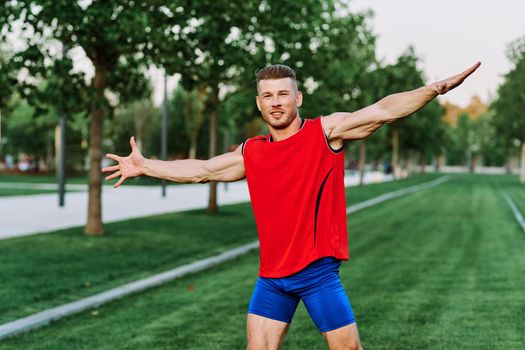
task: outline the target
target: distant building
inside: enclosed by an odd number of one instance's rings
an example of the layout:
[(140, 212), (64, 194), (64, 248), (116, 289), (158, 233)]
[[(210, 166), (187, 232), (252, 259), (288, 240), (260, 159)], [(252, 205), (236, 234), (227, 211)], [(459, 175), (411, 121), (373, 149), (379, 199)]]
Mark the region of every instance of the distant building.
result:
[(465, 108), (462, 108), (451, 103), (447, 101), (442, 105), (445, 109), (445, 113), (443, 117), (443, 120), (452, 126), (456, 128), (458, 117), (463, 113), (467, 113), (471, 120), (477, 120), (482, 115), (488, 111), (488, 106), (476, 95), (471, 98), (469, 105)]

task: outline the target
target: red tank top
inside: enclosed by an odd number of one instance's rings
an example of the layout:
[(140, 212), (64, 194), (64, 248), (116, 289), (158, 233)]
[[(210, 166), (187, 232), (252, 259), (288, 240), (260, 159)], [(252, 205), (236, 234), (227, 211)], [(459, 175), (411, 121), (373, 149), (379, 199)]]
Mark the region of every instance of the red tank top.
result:
[(313, 120), (306, 120), (299, 131), (284, 140), (272, 142), (270, 136), (258, 136), (247, 140), (243, 147), (244, 163), (253, 211), (255, 216), (260, 244), (260, 276), (274, 278), (285, 277), (300, 271), (310, 263), (320, 258), (329, 256), (345, 260), (349, 257), (348, 253), (344, 180), (344, 152), (334, 151), (330, 148), (321, 125), (321, 117)]

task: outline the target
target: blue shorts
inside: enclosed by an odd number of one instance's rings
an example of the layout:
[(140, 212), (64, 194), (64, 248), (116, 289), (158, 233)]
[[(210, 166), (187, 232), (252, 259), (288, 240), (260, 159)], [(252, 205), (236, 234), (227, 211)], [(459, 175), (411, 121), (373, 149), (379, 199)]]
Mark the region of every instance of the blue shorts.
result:
[(331, 257), (318, 259), (296, 274), (282, 278), (269, 278), (259, 277), (256, 284), (250, 303), (248, 312), (254, 314), (283, 322), (290, 323), (300, 300), (302, 300), (310, 316), (316, 325), (320, 332), (326, 332), (354, 323), (355, 319), (351, 305), (342, 285), (339, 276), (340, 261)]

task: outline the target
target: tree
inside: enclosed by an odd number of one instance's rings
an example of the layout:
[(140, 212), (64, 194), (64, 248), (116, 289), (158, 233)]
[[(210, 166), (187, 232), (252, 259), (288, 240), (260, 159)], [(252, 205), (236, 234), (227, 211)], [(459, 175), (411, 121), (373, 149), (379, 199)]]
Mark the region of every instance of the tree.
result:
[[(159, 110), (153, 104), (150, 98), (145, 98), (120, 105), (115, 109), (113, 118), (109, 127), (111, 135), (111, 139), (115, 145), (119, 145), (123, 149), (115, 151), (124, 153), (129, 151), (129, 136), (134, 134), (137, 145), (144, 152), (148, 152), (152, 141), (150, 135), (155, 124), (153, 120), (159, 116)], [(158, 140), (157, 136), (154, 141)]]
[[(36, 95), (35, 90), (27, 82), (45, 78), (56, 79), (58, 89), (53, 90), (56, 106), (74, 106), (79, 104), (73, 99), (83, 92), (90, 117), (90, 149), (88, 217), (85, 232), (91, 235), (101, 235), (103, 231), (101, 216), (101, 176), (100, 167), (102, 155), (102, 129), (104, 116), (109, 114), (111, 105), (106, 93), (111, 91), (122, 101), (143, 97), (149, 92), (144, 73), (145, 66), (162, 55), (168, 42), (172, 49), (183, 51), (184, 47), (178, 45), (178, 38), (185, 35), (183, 31), (177, 32), (176, 28), (186, 28), (192, 15), (177, 1), (164, 5), (144, 0), (124, 2), (115, 0), (86, 2), (62, 0), (53, 1), (43, 0), (21, 0), (4, 2), (0, 6), (0, 25), (3, 40), (6, 32), (13, 32), (13, 22), (21, 22), (25, 31), (34, 33), (25, 37), (26, 49), (14, 56), (14, 60), (19, 66), (27, 69), (31, 78), (20, 83), (27, 96)], [(71, 69), (62, 69), (72, 66), (67, 54), (72, 48), (81, 48), (94, 66), (94, 76), (88, 83)], [(61, 57), (53, 52), (52, 45), (62, 46), (64, 55)]]
[[(438, 103), (434, 101), (429, 104), (409, 118), (405, 118), (397, 121), (389, 125), (389, 133), (391, 137), (392, 151), (392, 165), (394, 174), (397, 178), (400, 174), (400, 155), (403, 155), (407, 164), (409, 155), (415, 151), (419, 152), (420, 161), (425, 161), (425, 153), (431, 152), (435, 152), (440, 148), (437, 147), (439, 138), (444, 134), (444, 127), (441, 120), (442, 110)], [(395, 64), (385, 66), (381, 72), (383, 81), (382, 86), (382, 95), (386, 95), (418, 88), (424, 85), (423, 73), (416, 67), (419, 60), (414, 51), (413, 48), (409, 48), (404, 54), (400, 56)]]
[(0, 110), (6, 107), (13, 94), (16, 83), (16, 77), (14, 73), (13, 65), (9, 61), (7, 53), (0, 51), (0, 85), (2, 88), (0, 91)]
[(518, 149), (521, 145), (521, 174), (520, 178), (521, 182), (525, 184), (525, 118), (523, 118), (523, 112), (525, 109), (525, 81), (523, 77), (525, 74), (525, 37), (512, 43), (508, 50), (508, 56), (513, 64), (513, 68), (504, 76), (504, 81), (498, 89), (497, 98), (491, 106), (495, 114), (493, 120), (493, 126), (501, 143), (505, 148), (509, 160), (518, 153)]
[(431, 155), (435, 157), (444, 152), (445, 122), (441, 119), (444, 113), (444, 109), (437, 100), (433, 100), (417, 112), (415, 116), (400, 121), (400, 130), (402, 130), (399, 136), (401, 149), (409, 153), (417, 156), (419, 161), (421, 171), (424, 172), (427, 161)]
[(174, 118), (183, 120), (184, 130), (189, 140), (188, 158), (193, 159), (197, 157), (198, 136), (205, 119), (205, 110), (207, 99), (207, 92), (206, 87), (202, 85), (198, 86), (191, 91), (186, 91), (180, 84), (175, 90), (173, 96), (173, 101), (176, 108), (173, 110)]

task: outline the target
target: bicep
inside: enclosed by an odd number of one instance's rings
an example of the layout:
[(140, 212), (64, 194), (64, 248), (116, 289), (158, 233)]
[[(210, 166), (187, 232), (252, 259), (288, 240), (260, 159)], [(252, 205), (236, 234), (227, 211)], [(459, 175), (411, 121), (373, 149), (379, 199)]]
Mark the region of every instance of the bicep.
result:
[(324, 131), (330, 141), (335, 140), (349, 141), (362, 139), (368, 136), (384, 124), (384, 112), (376, 103), (352, 113), (344, 112), (336, 112), (322, 118)]

